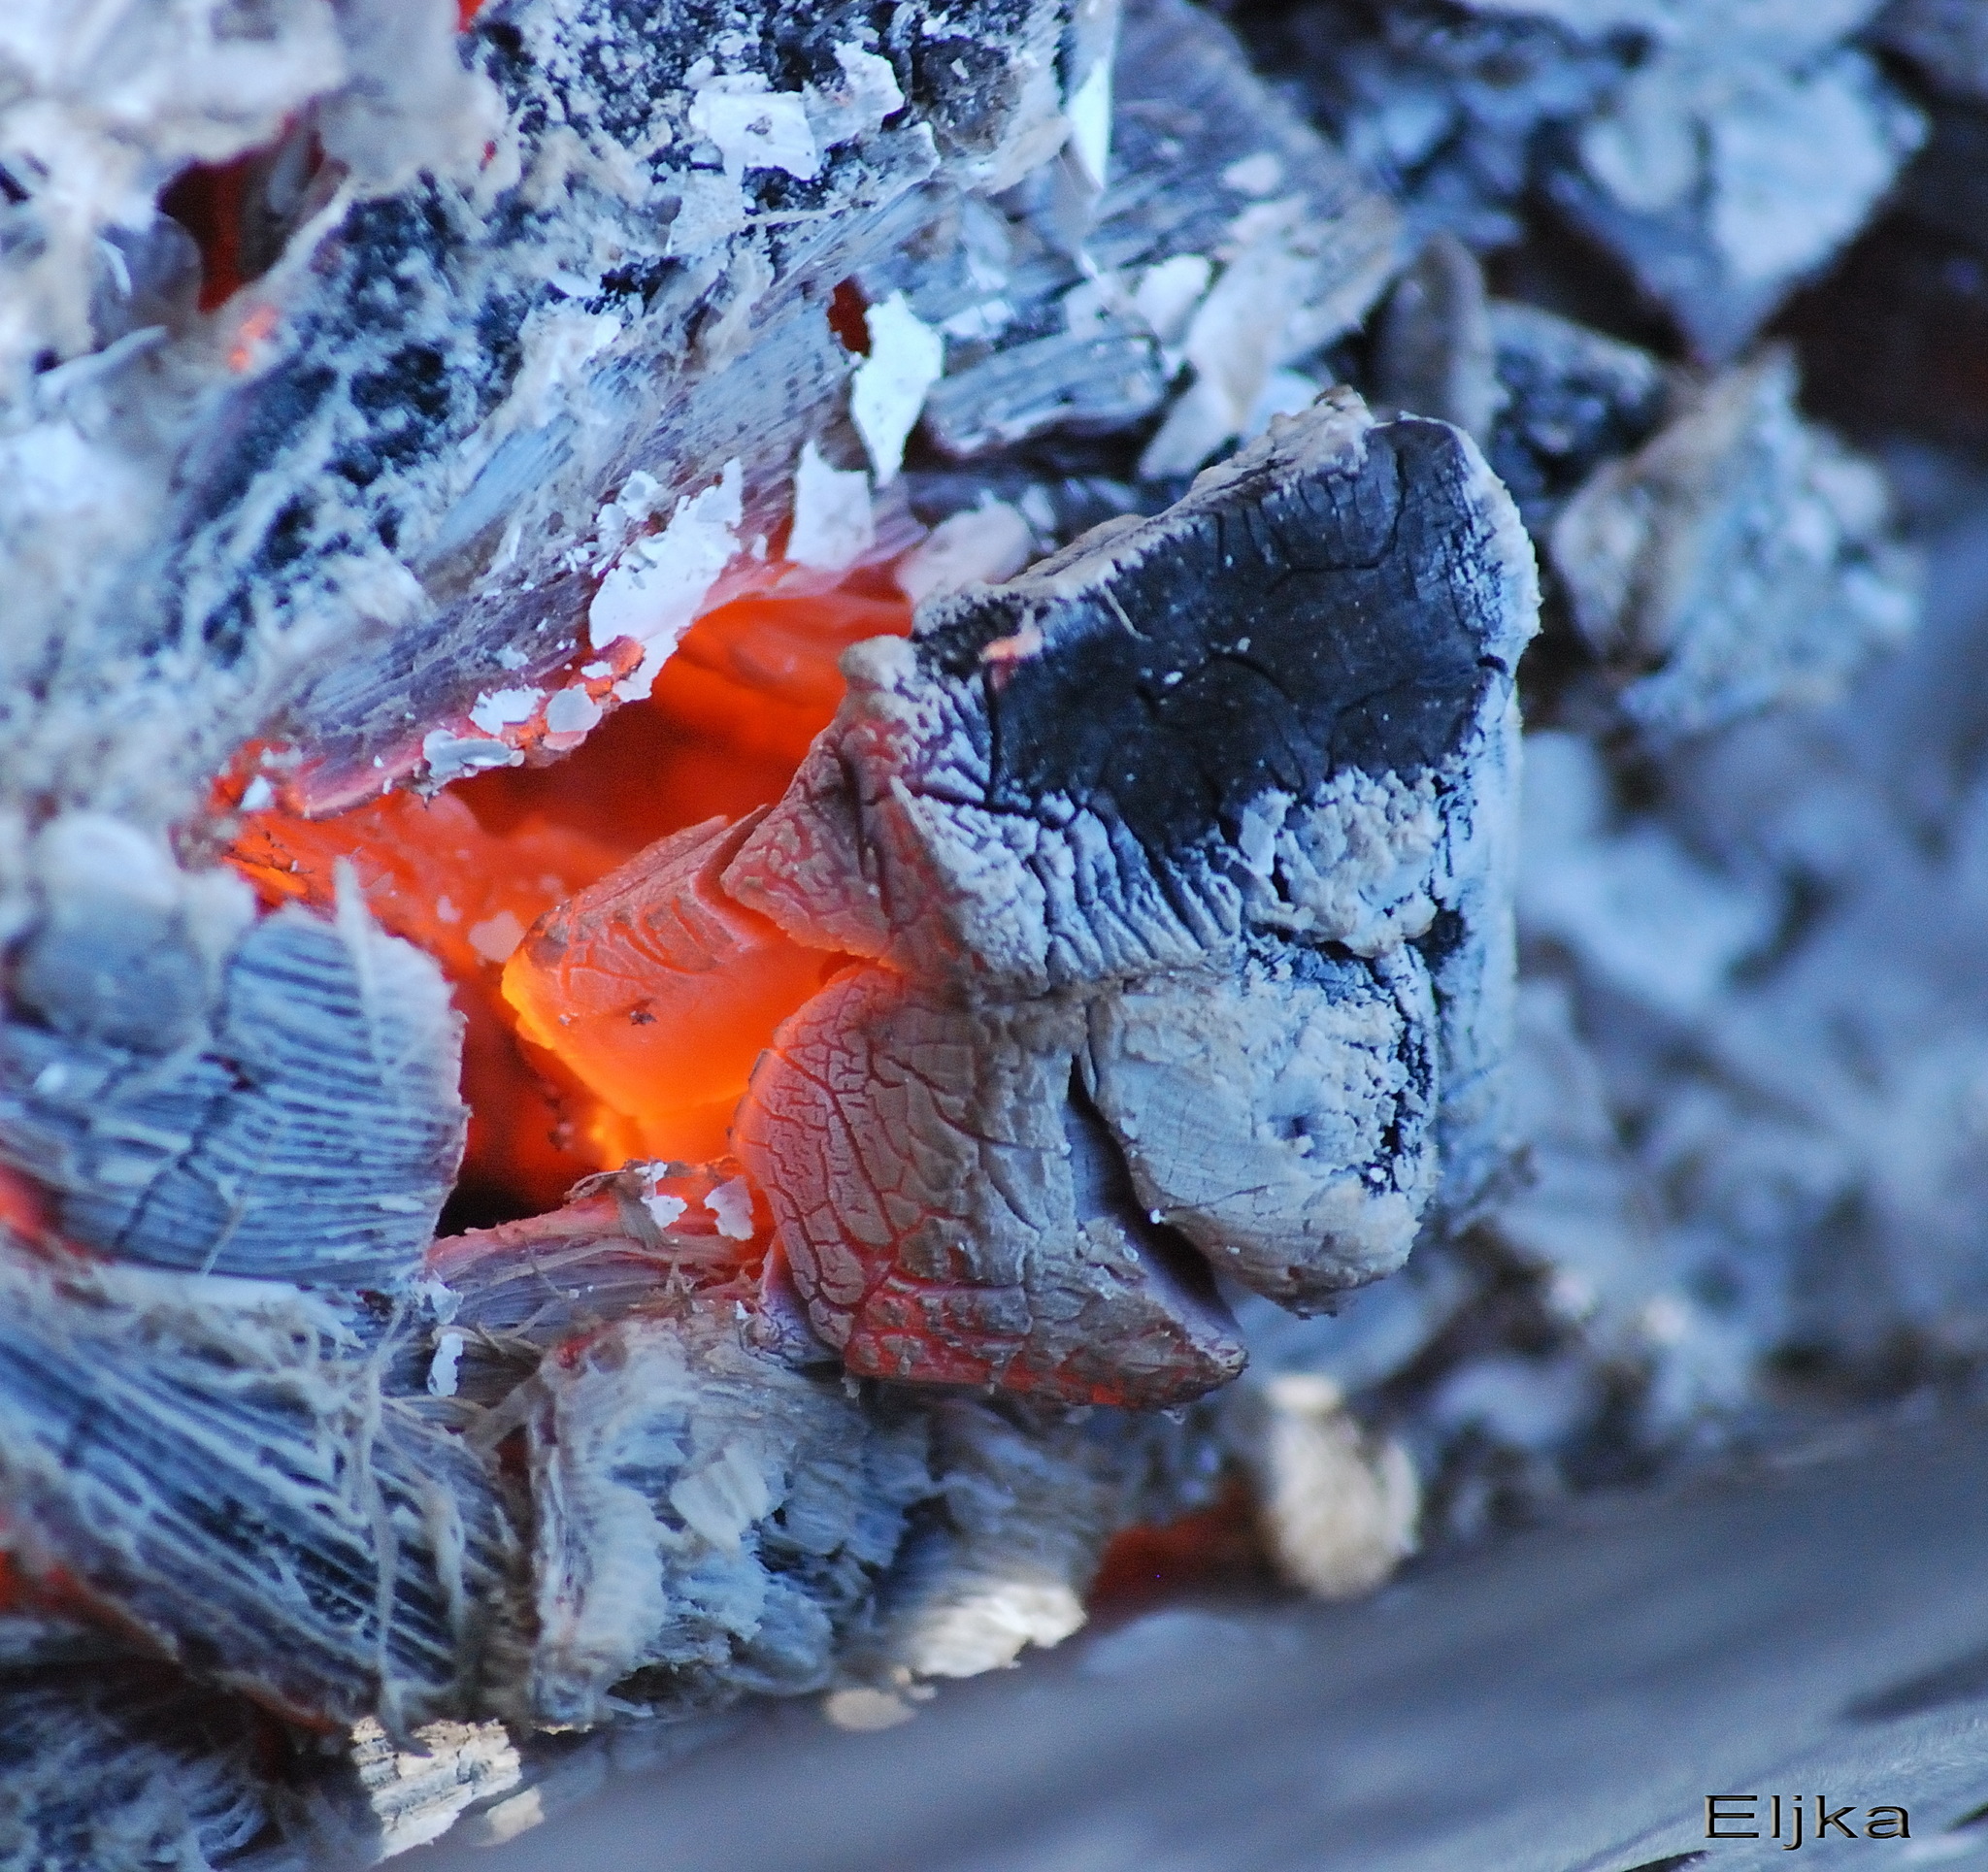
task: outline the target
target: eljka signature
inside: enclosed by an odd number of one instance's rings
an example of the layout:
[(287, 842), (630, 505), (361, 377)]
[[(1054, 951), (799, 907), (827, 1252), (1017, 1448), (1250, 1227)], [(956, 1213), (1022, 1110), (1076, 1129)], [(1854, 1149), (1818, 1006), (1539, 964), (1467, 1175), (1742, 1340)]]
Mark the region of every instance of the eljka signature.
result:
[[(1865, 1808), (1862, 1830), (1854, 1817), (1858, 1811), (1855, 1802), (1832, 1808), (1824, 1795), (1791, 1797), (1726, 1794), (1706, 1796), (1706, 1839), (1756, 1839), (1767, 1837), (1783, 1841), (1783, 1850), (1798, 1850), (1807, 1841), (1818, 1841), (1833, 1834), (1872, 1840), (1910, 1838), (1907, 1809), (1887, 1804)], [(1804, 1802), (1812, 1797), (1815, 1812), (1810, 1816)]]

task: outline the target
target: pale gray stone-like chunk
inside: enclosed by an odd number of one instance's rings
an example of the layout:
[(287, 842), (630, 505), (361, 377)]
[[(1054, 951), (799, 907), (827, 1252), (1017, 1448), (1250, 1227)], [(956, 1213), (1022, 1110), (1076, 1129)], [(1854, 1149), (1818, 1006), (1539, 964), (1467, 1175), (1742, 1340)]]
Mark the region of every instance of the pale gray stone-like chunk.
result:
[(1640, 730), (1660, 742), (1707, 730), (1767, 706), (1829, 701), (1873, 652), (1904, 640), (1917, 618), (1917, 562), (1892, 531), (1889, 494), (1879, 471), (1797, 413), (1794, 364), (1784, 353), (1773, 351), (1712, 381), (1696, 402), (1637, 453), (1604, 465), (1559, 513), (1549, 539), (1550, 559), (1570, 594), (1575, 622), (1591, 648), (1615, 672), (1621, 709)]
[[(1100, 1112), (1120, 1141), (1141, 1201), (1189, 1238), (1224, 1274), (1289, 1306), (1310, 1311), (1328, 1295), (1395, 1269), (1406, 1253), (1436, 1184), (1434, 1008), (1427, 969), (1413, 950), (1398, 951), (1376, 967), (1298, 950), (1270, 960), (1252, 958), (1237, 978), (1158, 976), (1093, 1002), (1086, 1066)], [(1323, 1240), (1334, 1245), (1329, 1272), (1306, 1250)]]

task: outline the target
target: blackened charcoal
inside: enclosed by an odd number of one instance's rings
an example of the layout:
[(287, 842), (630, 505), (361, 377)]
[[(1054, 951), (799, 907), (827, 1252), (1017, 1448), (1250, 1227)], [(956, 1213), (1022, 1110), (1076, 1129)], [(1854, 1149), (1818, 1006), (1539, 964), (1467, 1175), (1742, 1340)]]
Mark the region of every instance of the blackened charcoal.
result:
[(1405, 196), (1411, 230), (1448, 229), (1481, 250), (1510, 246), (1542, 199), (1618, 258), (1695, 352), (1718, 362), (1737, 354), (1802, 279), (1817, 272), (1856, 233), (1924, 132), (1914, 108), (1852, 41), (1878, 7), (1871, 0), (1803, 9), (1707, 4), (1623, 6), (1531, 0), (1486, 5), (1411, 0), (1378, 9), (1360, 0), (1316, 0), (1299, 9), (1245, 9), (1244, 28), (1268, 68), (1300, 70), (1316, 112), (1353, 157)]
[(1650, 439), (1666, 412), (1669, 388), (1664, 369), (1652, 354), (1547, 312), (1510, 301), (1493, 300), (1487, 309), (1501, 403), (1485, 447), (1491, 465), (1517, 503), (1529, 529), (1541, 538), (1564, 502), (1603, 462), (1627, 454)]
[(25, 944), (15, 981), (21, 1008), (0, 1027), (0, 1150), (57, 1191), (60, 1225), (70, 1238), (125, 1262), (337, 1287), (398, 1287), (415, 1273), (460, 1160), (467, 1118), (457, 1088), (461, 1030), (438, 969), (416, 950), (379, 932), (354, 899), (331, 923), (290, 906), (254, 925), (216, 967), (171, 903), (135, 926), (158, 937), (137, 981), (152, 983), (158, 1019), (149, 1030), (124, 982), (105, 982), (96, 962), (122, 954), (118, 917), (134, 905), (108, 888), (86, 896), (79, 887), (59, 896)]
[[(249, 735), (293, 736), (313, 757), (296, 784), (316, 805), (349, 804), (389, 782), (452, 776), (464, 763), (423, 753), (428, 736), (507, 746), (466, 724), (491, 687), (547, 683), (625, 637), (654, 653), (641, 681), (622, 642), (614, 675), (639, 694), (676, 639), (669, 620), (590, 608), (627, 546), (624, 585), (653, 570), (642, 554), (680, 505), (726, 478), (738, 498), (725, 547), (745, 563), (791, 518), (803, 441), (859, 448), (846, 410), (854, 360), (825, 317), (836, 285), (969, 198), (1009, 189), (1061, 140), (1067, 9), (1057, 0), (984, 0), (945, 15), (843, 6), (763, 14), (721, 0), (657, 10), (611, 0), (515, 0), (458, 30), (447, 0), (286, 8), (257, 79), (239, 50), (208, 55), (183, 117), (162, 104), (86, 156), (152, 187), (188, 159), (294, 125), (234, 177), (280, 213), (263, 243), (253, 214), (227, 222), (251, 272), (285, 234), (282, 252), (213, 319), (133, 332), (100, 355), (34, 380), (8, 460), (31, 465), (0, 501), (0, 525), (25, 602), (10, 611), (8, 785), (57, 804), (112, 805), (156, 824), (196, 810), (204, 782)], [(125, 198), (77, 175), (14, 220), (32, 231), (75, 195), (136, 227)], [(275, 173), (315, 137), (329, 160), (302, 194)], [(103, 509), (52, 535), (39, 518), (49, 498)], [(33, 112), (59, 118), (59, 81), (22, 71)], [(219, 72), (259, 87), (250, 131)], [(693, 611), (722, 569), (724, 553), (683, 603)], [(155, 74), (182, 52), (143, 40)], [(188, 33), (223, 34), (204, 4)], [(88, 298), (86, 264), (61, 294)]]
[[(1212, 472), (1161, 517), (1112, 522), (1015, 579), (928, 604), (911, 642), (881, 639), (847, 653), (848, 697), (782, 802), (746, 839), (722, 882), (804, 942), (883, 962), (841, 976), (782, 1026), (755, 1073), (734, 1135), (768, 1199), (811, 1324), (857, 1371), (913, 1381), (1000, 1384), (1075, 1402), (1177, 1402), (1234, 1374), (1239, 1348), (1170, 1257), (1178, 1236), (1233, 1279), (1306, 1311), (1398, 1265), (1431, 1202), (1466, 1208), (1502, 1152), (1497, 1087), (1510, 986), (1509, 879), (1515, 744), (1511, 675), (1538, 604), (1531, 551), (1515, 513), (1466, 438), (1427, 420), (1379, 425), (1342, 392)], [(1155, 1237), (1086, 1202), (1118, 1175), (1092, 1146), (1114, 1144)]]
[(1519, 205), (1535, 170), (1541, 128), (1587, 115), (1620, 77), (1619, 53), (1577, 33), (1559, 10), (1375, 3), (1371, 0), (1308, 0), (1299, 6), (1245, 5), (1237, 18), (1260, 69), (1290, 77), (1318, 119), (1355, 161), (1403, 201), (1410, 232), (1418, 236), (1444, 229), (1481, 249), (1504, 246), (1520, 231)]
[[(1476, 751), (1531, 628), (1531, 551), (1480, 459), (1445, 426), (1412, 420), (1378, 427), (1344, 394), (1200, 478), (1187, 499), (1159, 518), (1103, 529), (1005, 586), (935, 604), (911, 645), (880, 642), (851, 655), (849, 700), (776, 813), (749, 840), (727, 882), (806, 939), (830, 927), (852, 951), (1031, 991), (1198, 960), (1251, 927), (1288, 928), (1367, 952), (1419, 886), (1375, 872), (1373, 898), (1302, 879), (1348, 843), (1310, 819), (1378, 811), (1375, 837), (1437, 845), (1412, 799)], [(811, 821), (871, 846), (876, 881), (852, 898), (801, 831)]]
[(1437, 234), (1396, 287), (1377, 331), (1374, 361), (1375, 391), (1382, 401), (1408, 411), (1454, 422), (1478, 440), (1535, 537), (1541, 536), (1562, 503), (1596, 467), (1647, 442), (1665, 413), (1669, 385), (1664, 368), (1647, 352), (1534, 306), (1487, 298), (1481, 269), (1467, 247), (1447, 234)]
[(337, 1311), (278, 1287), (191, 1286), (180, 1277), (120, 1268), (60, 1276), (9, 1258), (0, 1270), (0, 1482), (11, 1536), (29, 1570), (66, 1577), (182, 1666), (307, 1722), (349, 1723), (377, 1710), (394, 1724), (476, 1709), (510, 1605), (515, 1544), (493, 1478), (465, 1445), (381, 1393), (380, 1374)]

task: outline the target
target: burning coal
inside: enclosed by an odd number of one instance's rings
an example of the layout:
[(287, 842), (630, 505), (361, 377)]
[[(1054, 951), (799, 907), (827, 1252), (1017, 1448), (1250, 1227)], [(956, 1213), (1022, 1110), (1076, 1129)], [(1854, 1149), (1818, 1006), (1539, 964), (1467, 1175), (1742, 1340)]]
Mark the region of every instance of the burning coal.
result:
[[(274, 1841), (379, 1856), (516, 1789), (549, 1731), (712, 1722), (744, 1699), (821, 1693), (843, 1721), (909, 1713), (931, 1682), (1005, 1664), (1081, 1624), (1114, 1535), (1189, 1514), (1254, 1524), (1252, 1551), (1328, 1593), (1363, 1590), (1428, 1535), (1449, 1537), (1588, 1481), (1648, 1470), (1769, 1420), (1793, 1360), (1874, 1383), (1885, 1361), (1977, 1361), (1976, 1037), (1988, 1035), (1974, 969), (1897, 903), (1972, 902), (1969, 710), (1933, 668), (1970, 655), (1977, 591), (1917, 638), (1920, 562), (1880, 468), (1814, 421), (1775, 312), (1853, 239), (1922, 143), (1926, 165), (1981, 112), (1980, 49), (1938, 8), (1311, 0), (1225, 21), (1182, 0), (761, 11), (622, 0), (124, 1), (114, 34), (50, 4), (0, 26), (0, 1759), (6, 1823), (51, 1864), (102, 1863), (55, 1757), (104, 1764), (106, 1796), (145, 1847), (249, 1867)], [(1893, 449), (1919, 530), (1979, 527), (1959, 470)], [(1902, 206), (1869, 240), (1924, 245), (1906, 170)], [(1784, 321), (1826, 328), (1829, 284)]]

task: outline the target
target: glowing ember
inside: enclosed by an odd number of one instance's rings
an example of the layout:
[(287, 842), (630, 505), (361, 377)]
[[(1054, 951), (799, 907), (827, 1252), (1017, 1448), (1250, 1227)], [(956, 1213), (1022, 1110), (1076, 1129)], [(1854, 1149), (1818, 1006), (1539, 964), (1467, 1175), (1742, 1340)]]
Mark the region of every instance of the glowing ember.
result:
[[(622, 707), (563, 760), (486, 772), (427, 800), (400, 792), (318, 821), (274, 806), (246, 813), (229, 857), (266, 902), (332, 905), (339, 863), (346, 861), (381, 927), (425, 948), (447, 970), (466, 1025), (463, 1091), (473, 1116), (458, 1208), (468, 1218), (549, 1209), (577, 1177), (640, 1157), (704, 1159), (719, 1155), (751, 1065), (780, 1020), (811, 995), (837, 962), (792, 943), (757, 913), (696, 890), (694, 879), (726, 859), (685, 853), (738, 844), (722, 824), (777, 801), (843, 694), (837, 657), (853, 640), (909, 630), (909, 605), (882, 584), (800, 598), (747, 597), (714, 610), (691, 629), (646, 703)], [(246, 804), (276, 791), (262, 775), (283, 772), (264, 757), (238, 770), (229, 791)]]

